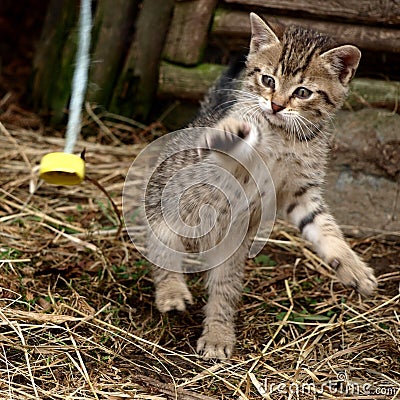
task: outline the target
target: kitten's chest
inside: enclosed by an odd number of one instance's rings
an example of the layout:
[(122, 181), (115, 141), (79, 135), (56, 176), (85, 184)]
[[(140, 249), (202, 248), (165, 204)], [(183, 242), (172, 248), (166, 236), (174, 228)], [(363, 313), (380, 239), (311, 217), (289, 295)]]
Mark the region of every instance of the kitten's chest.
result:
[(298, 149), (285, 146), (280, 146), (275, 149), (266, 153), (263, 153), (263, 159), (274, 184), (274, 188), (278, 198), (282, 191), (290, 190), (290, 188), (296, 187), (303, 180), (316, 174), (321, 174), (324, 168), (325, 162), (321, 154), (314, 154), (311, 149)]

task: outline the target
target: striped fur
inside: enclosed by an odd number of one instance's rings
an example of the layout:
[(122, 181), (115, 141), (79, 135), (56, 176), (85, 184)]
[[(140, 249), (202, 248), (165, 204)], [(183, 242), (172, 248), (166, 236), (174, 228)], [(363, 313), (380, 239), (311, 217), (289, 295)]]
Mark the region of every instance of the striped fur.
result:
[[(366, 266), (348, 245), (323, 199), (323, 187), (330, 139), (326, 124), (341, 106), (348, 90), (348, 84), (358, 65), (360, 51), (352, 45), (336, 47), (334, 40), (308, 29), (289, 27), (280, 38), (256, 14), (251, 14), (252, 40), (245, 67), (237, 78), (224, 76), (204, 101), (201, 114), (192, 126), (211, 126), (221, 129), (222, 136), (187, 137), (188, 142), (196, 142), (203, 148), (216, 143), (238, 157), (242, 155), (238, 144), (226, 132), (237, 135), (253, 146), (267, 164), (273, 179), (280, 213), (298, 227), (303, 236), (312, 243), (319, 256), (335, 270), (338, 278), (343, 284), (355, 288), (363, 295), (370, 295), (377, 285), (372, 269)], [(204, 330), (196, 348), (206, 359), (230, 357), (235, 342), (234, 323), (237, 302), (240, 298), (244, 264), (252, 232), (251, 225), (246, 240), (225, 262), (208, 272), (206, 281), (209, 297), (205, 310)], [(250, 193), (253, 189), (248, 177), (222, 157), (214, 156), (212, 151), (200, 152), (183, 154), (160, 168), (148, 188), (147, 204), (153, 229), (170, 238), (171, 243), (181, 240), (168, 232), (160, 219), (161, 210), (159, 198), (168, 179), (177, 171), (200, 157), (221, 165), (234, 172)], [(153, 272), (156, 289), (156, 303), (159, 311), (182, 310), (193, 301), (181, 274), (156, 268)], [(217, 231), (224, 232), (229, 221), (224, 203), (217, 192), (203, 187), (187, 193), (181, 198), (182, 212), (188, 223), (197, 224), (196, 216), (200, 205), (211, 202), (219, 210)], [(148, 250), (162, 259), (178, 265), (180, 261), (165, 254), (150, 240)], [(219, 238), (216, 231), (197, 242), (196, 246), (210, 246)], [(259, 201), (250, 203), (250, 215), (257, 221)], [(215, 164), (210, 162), (209, 167), (202, 171), (203, 176), (213, 178)], [(178, 194), (179, 185), (188, 184), (193, 177), (188, 177), (175, 185)], [(177, 141), (170, 146), (178, 146)]]

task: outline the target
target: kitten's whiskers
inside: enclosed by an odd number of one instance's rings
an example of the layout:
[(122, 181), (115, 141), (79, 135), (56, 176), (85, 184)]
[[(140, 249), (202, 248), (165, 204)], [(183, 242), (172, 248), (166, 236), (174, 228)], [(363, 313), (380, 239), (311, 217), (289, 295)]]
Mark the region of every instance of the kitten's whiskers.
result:
[(297, 114), (298, 118), (299, 116), (299, 121), (301, 121), (306, 129), (310, 132), (312, 138), (316, 133), (309, 125), (311, 125), (316, 130), (323, 135), (324, 135), (324, 133), (320, 128), (320, 127), (305, 117), (300, 114)]
[[(311, 133), (312, 134), (313, 133), (306, 124), (300, 117), (297, 113), (294, 118), (294, 120), (296, 123), (297, 128), (297, 132), (296, 133), (301, 135), (300, 138), (302, 141), (306, 142), (307, 148), (308, 146), (308, 142), (309, 136), (307, 136), (307, 131)], [(303, 130), (306, 129), (306, 132)], [(296, 136), (299, 137), (299, 135)]]

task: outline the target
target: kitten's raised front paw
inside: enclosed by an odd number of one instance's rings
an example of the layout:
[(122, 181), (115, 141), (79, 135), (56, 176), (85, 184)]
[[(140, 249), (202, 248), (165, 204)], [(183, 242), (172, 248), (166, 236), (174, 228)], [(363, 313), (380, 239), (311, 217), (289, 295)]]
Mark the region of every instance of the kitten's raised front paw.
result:
[(201, 139), (199, 143), (199, 154), (202, 155), (202, 150), (206, 149), (219, 151), (231, 154), (238, 145), (244, 140), (250, 144), (252, 144), (251, 136), (257, 136), (251, 133), (257, 129), (250, 124), (232, 117), (228, 117), (219, 122), (214, 128), (216, 128), (207, 132)]
[(226, 134), (226, 139), (235, 140), (235, 138), (246, 139), (250, 135), (252, 127), (249, 123), (230, 117), (224, 119), (217, 124), (215, 128), (222, 131)]
[(373, 294), (376, 289), (378, 284), (373, 269), (369, 267), (362, 261), (359, 258), (353, 251), (349, 249), (346, 255), (332, 259), (329, 263), (331, 267), (335, 270), (338, 278), (345, 286), (352, 287), (358, 291), (361, 294), (365, 296), (369, 296)]
[(225, 360), (230, 358), (232, 354), (236, 340), (233, 328), (218, 324), (214, 324), (205, 326), (202, 336), (199, 339), (197, 345), (197, 352), (206, 360)]
[(155, 297), (155, 302), (158, 309), (161, 313), (164, 313), (175, 310), (180, 311), (186, 311), (186, 304), (193, 304), (193, 299), (191, 294), (184, 281), (178, 280), (168, 280), (161, 283), (157, 286)]

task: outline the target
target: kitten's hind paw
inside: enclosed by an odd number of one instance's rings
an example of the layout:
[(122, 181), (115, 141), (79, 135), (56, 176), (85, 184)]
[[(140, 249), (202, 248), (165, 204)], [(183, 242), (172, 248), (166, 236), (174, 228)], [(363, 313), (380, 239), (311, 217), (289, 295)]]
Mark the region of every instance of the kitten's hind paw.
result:
[(193, 304), (193, 299), (191, 294), (189, 290), (184, 282), (179, 280), (172, 280), (170, 281), (166, 281), (159, 285), (156, 290), (155, 300), (157, 308), (161, 313), (165, 313), (171, 311), (177, 310), (178, 311), (185, 311), (187, 305)]
[(204, 360), (225, 360), (231, 357), (234, 347), (236, 339), (233, 331), (234, 330), (222, 325), (219, 324), (206, 326), (202, 335), (199, 339), (197, 345), (197, 351)]

